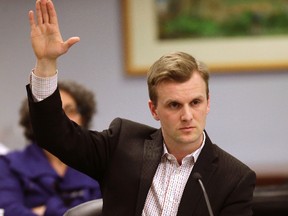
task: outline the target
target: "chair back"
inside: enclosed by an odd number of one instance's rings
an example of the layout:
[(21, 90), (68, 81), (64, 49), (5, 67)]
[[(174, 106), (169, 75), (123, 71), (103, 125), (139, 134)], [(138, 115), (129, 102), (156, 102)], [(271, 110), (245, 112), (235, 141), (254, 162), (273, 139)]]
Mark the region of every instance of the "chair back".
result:
[(101, 216), (102, 214), (103, 199), (97, 199), (95, 200), (89, 201), (76, 206), (68, 210), (63, 216)]

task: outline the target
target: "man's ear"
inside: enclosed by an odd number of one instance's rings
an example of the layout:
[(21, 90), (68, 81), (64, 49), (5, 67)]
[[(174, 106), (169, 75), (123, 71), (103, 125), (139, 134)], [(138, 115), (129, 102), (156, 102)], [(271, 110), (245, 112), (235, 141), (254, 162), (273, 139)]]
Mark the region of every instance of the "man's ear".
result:
[(210, 111), (210, 94), (208, 95), (207, 104), (207, 115)]
[(153, 117), (156, 121), (159, 121), (160, 120), (157, 113), (157, 109), (153, 102), (152, 102), (150, 99), (148, 103), (150, 111)]

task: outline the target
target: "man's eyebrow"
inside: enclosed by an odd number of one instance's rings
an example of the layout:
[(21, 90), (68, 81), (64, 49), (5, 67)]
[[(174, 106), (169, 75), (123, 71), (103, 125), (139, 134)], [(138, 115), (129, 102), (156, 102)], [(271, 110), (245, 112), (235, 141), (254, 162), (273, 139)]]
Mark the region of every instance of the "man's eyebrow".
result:
[(176, 99), (166, 99), (168, 100), (164, 101), (164, 104), (168, 104), (173, 102), (174, 103), (181, 103)]

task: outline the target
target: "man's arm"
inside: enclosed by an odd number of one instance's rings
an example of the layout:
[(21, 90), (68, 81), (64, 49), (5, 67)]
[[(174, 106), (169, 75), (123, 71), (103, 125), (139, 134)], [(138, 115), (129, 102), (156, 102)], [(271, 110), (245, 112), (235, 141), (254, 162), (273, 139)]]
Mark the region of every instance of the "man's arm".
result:
[(72, 37), (65, 41), (63, 41), (59, 27), (56, 11), (53, 4), (52, 0), (37, 0), (36, 3), (36, 19), (35, 19), (33, 10), (29, 11), (29, 19), (31, 31), (31, 41), (33, 50), (36, 57), (36, 64), (34, 72), (36, 76), (41, 77), (50, 77), (55, 75), (57, 67), (57, 58), (67, 52), (71, 46), (78, 42), (81, 39), (78, 37)]
[(255, 172), (251, 171), (249, 171), (244, 175), (231, 193), (226, 202), (220, 213), (221, 216), (228, 216), (232, 215), (237, 216), (249, 216), (253, 215), (251, 207), (252, 207), (253, 192), (255, 187), (256, 177)]

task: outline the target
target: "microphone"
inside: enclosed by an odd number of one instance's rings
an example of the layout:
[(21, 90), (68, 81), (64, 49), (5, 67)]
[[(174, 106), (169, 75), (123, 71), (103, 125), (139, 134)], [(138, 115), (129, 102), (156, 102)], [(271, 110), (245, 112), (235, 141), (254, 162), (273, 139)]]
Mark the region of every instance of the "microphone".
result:
[(211, 206), (208, 196), (208, 195), (205, 188), (203, 183), (201, 179), (202, 179), (202, 177), (200, 173), (196, 172), (194, 172), (192, 177), (199, 182), (200, 185), (203, 193), (204, 195), (205, 200), (208, 210), (210, 216), (214, 216)]

